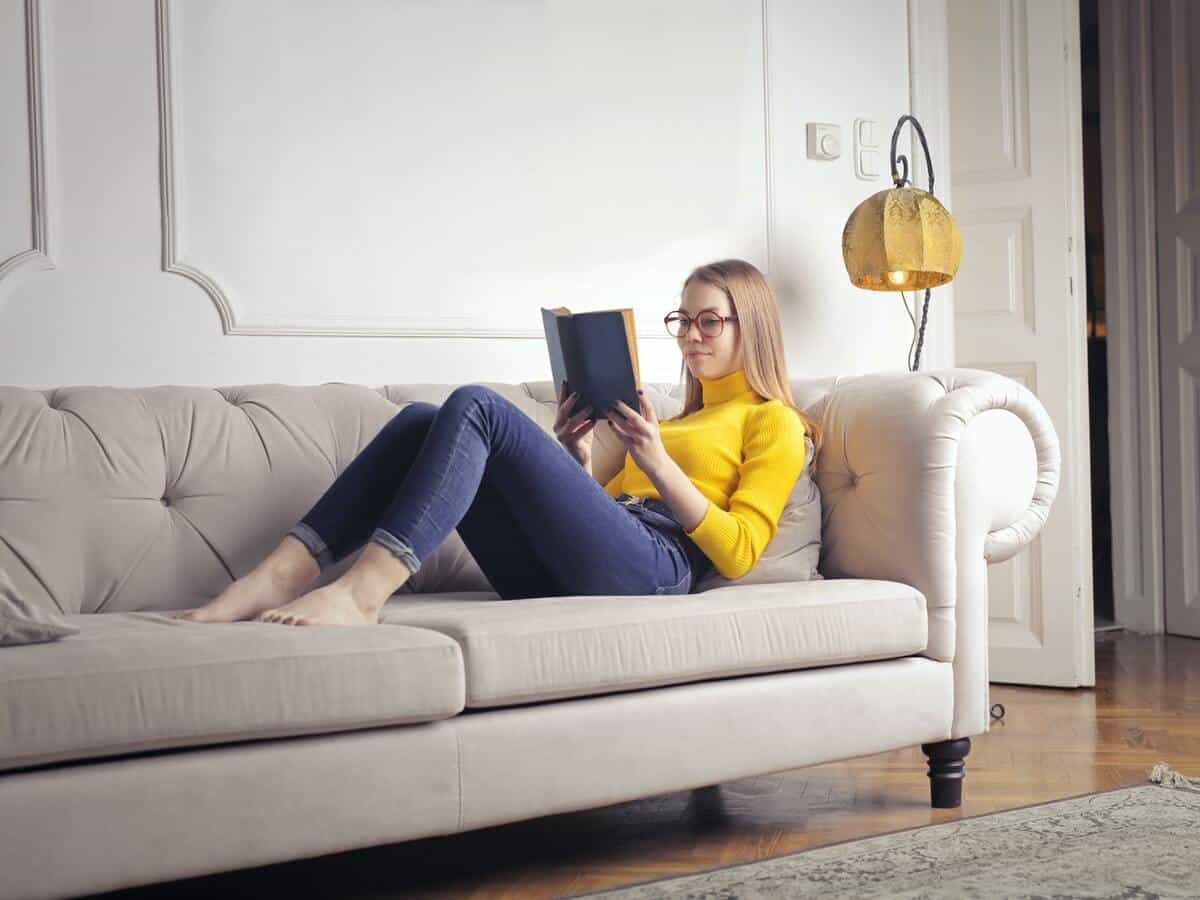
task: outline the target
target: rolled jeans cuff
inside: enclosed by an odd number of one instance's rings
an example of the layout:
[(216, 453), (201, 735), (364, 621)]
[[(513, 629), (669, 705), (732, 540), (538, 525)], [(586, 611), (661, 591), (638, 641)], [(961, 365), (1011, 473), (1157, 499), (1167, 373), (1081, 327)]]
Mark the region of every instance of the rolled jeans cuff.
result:
[(332, 552), (318, 533), (305, 523), (301, 522), (294, 526), (288, 533), (304, 544), (318, 564), (320, 570), (323, 570), (333, 562)]
[(406, 544), (390, 533), (380, 528), (375, 528), (369, 540), (383, 546), (399, 559), (409, 570), (411, 574), (415, 574), (420, 567), (421, 563), (410, 546)]

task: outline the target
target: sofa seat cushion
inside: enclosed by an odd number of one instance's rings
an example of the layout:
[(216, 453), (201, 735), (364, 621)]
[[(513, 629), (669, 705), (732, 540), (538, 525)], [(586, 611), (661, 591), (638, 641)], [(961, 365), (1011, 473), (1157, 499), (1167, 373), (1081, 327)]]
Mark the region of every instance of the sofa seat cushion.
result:
[(455, 715), (464, 708), (464, 671), (458, 643), (436, 632), (406, 627), (332, 626), (290, 626), (258, 622), (204, 624), (180, 621), (160, 612), (66, 615), (81, 632), (52, 643), (0, 648), (0, 770), (146, 750), (339, 731), (435, 720)]
[(924, 595), (909, 586), (893, 582), (849, 579), (728, 586), (696, 594), (641, 596), (577, 596), (500, 600), (488, 593), (397, 595), (384, 606), (381, 621), (439, 631), (461, 644), (467, 679), (467, 707), (485, 708), (629, 690), (710, 679), (899, 657), (920, 653), (927, 645), (927, 621)]

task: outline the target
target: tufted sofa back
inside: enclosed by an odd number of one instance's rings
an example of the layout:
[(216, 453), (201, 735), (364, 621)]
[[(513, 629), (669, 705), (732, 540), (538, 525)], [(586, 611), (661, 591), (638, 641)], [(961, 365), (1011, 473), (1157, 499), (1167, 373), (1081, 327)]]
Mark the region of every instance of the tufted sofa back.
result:
[[(416, 384), (379, 387), (332, 383), (318, 386), (259, 385), (215, 388), (165, 386), (144, 388), (70, 387), (43, 390), (0, 386), (0, 565), (28, 601), (66, 614), (197, 607), (256, 565), (390, 418), (411, 401), (443, 402), (456, 385)], [(490, 586), (454, 532), (405, 585), (405, 591), (490, 590)], [(512, 401), (551, 435), (556, 403), (551, 381), (514, 384), (484, 383)], [(594, 473), (606, 482), (622, 463), (624, 447), (603, 421), (595, 430)], [(793, 381), (796, 401), (818, 420), (835, 378)], [(647, 383), (643, 387), (661, 418), (677, 413), (683, 404), (681, 386)], [(353, 562), (353, 555), (321, 575), (327, 583)]]

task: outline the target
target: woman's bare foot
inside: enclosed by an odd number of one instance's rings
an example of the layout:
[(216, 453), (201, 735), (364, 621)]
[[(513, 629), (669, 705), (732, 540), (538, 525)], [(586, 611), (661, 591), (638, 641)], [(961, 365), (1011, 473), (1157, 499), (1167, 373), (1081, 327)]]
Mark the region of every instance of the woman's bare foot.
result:
[(196, 622), (228, 622), (252, 619), (265, 610), (294, 599), (302, 593), (305, 586), (274, 577), (270, 571), (256, 569), (229, 585), (221, 594), (205, 605), (179, 615), (180, 619)]
[(296, 599), (319, 572), (319, 566), (299, 541), (289, 536), (286, 540), (294, 542), (299, 548), (282, 545), (255, 569), (231, 584), (207, 605), (180, 614), (178, 618), (194, 622), (228, 622), (253, 619), (264, 611)]
[(292, 625), (348, 625), (377, 624), (381, 603), (360, 599), (351, 586), (340, 580), (301, 596), (281, 606), (264, 611), (256, 617), (258, 621)]
[(301, 596), (289, 603), (266, 610), (257, 616), (257, 620), (292, 625), (343, 625), (378, 624), (380, 611), (387, 600), (411, 575), (407, 567), (387, 549), (370, 541), (353, 566), (337, 581)]

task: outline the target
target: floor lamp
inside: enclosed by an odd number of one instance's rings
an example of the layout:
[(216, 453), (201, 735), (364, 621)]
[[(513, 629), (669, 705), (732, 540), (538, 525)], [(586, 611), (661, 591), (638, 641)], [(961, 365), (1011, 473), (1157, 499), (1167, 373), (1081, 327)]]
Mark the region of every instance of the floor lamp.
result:
[[(958, 268), (962, 251), (961, 236), (951, 213), (935, 198), (933, 164), (924, 132), (916, 118), (910, 115), (902, 115), (892, 134), (890, 158), (893, 187), (870, 196), (855, 208), (846, 222), (842, 240), (844, 262), (852, 284), (867, 290), (900, 292), (914, 329), (915, 357), (912, 342), (909, 351), (909, 371), (918, 371), (927, 318), (931, 288), (950, 282)], [(897, 154), (897, 140), (905, 122), (910, 123), (919, 137), (928, 170), (929, 191), (910, 186), (908, 158)], [(903, 292), (925, 290), (919, 327)]]

